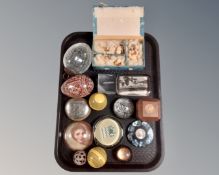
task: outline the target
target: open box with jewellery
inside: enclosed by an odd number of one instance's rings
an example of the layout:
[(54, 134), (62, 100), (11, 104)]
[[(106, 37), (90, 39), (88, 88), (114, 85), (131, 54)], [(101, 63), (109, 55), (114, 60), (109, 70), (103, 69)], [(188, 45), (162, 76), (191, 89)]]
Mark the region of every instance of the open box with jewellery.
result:
[(99, 69), (109, 69), (113, 70), (118, 69), (130, 69), (128, 70), (137, 69), (143, 69), (144, 67), (144, 19), (144, 8), (142, 7), (95, 7), (93, 13), (93, 32), (94, 36), (93, 41), (93, 47), (94, 55), (92, 64), (94, 68)]
[(150, 35), (145, 33), (142, 41), (143, 59), (144, 64), (143, 68), (129, 66), (126, 65), (128, 69), (120, 68), (119, 65), (113, 65), (114, 68), (105, 69), (106, 64), (101, 68), (97, 68), (92, 62), (96, 57), (96, 53), (94, 44), (96, 41), (96, 35), (91, 32), (77, 32), (69, 35), (64, 39), (61, 48), (60, 69), (58, 99), (57, 118), (57, 124), (55, 146), (55, 157), (60, 166), (66, 170), (74, 172), (85, 171), (89, 172), (98, 171), (150, 171), (158, 167), (162, 159), (163, 153), (162, 131), (161, 124), (162, 118), (160, 82), (159, 51), (157, 41)]

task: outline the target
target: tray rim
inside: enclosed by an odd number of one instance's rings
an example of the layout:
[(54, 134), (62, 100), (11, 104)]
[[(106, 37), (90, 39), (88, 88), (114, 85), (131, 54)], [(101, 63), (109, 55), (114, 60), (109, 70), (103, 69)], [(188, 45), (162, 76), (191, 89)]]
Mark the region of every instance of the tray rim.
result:
[(163, 118), (162, 101), (161, 88), (160, 61), (159, 46), (157, 40), (152, 35), (148, 33), (144, 33), (144, 38), (146, 38), (150, 40), (150, 44), (155, 48), (156, 60), (156, 68), (157, 74), (156, 72), (157, 80), (158, 95), (161, 102), (161, 118), (159, 122), (160, 138), (160, 143), (159, 148), (160, 148), (158, 156), (160, 157), (156, 157), (156, 159), (149, 163), (154, 165), (148, 168), (132, 169), (134, 168), (119, 169), (121, 168), (115, 169), (103, 169), (105, 168), (95, 169), (87, 168), (75, 169), (68, 166), (60, 159), (60, 155), (58, 149), (57, 136), (58, 138), (59, 132), (58, 134), (59, 122), (60, 118), (58, 114), (59, 114), (59, 103), (61, 96), (59, 92), (59, 88), (61, 84), (62, 73), (61, 75), (61, 73), (63, 69), (61, 65), (62, 65), (62, 51), (65, 44), (72, 36), (79, 34), (87, 33), (91, 34), (93, 32), (85, 31), (78, 32), (80, 31), (76, 32), (73, 32), (67, 35), (63, 40), (61, 46), (60, 59), (60, 63), (59, 67), (60, 67), (59, 73), (58, 94), (57, 108), (56, 129), (55, 139), (54, 156), (56, 161), (60, 167), (67, 171), (72, 172), (148, 172), (152, 171), (156, 169), (160, 166), (164, 159), (164, 155), (165, 153), (164, 148), (164, 144), (163, 123)]

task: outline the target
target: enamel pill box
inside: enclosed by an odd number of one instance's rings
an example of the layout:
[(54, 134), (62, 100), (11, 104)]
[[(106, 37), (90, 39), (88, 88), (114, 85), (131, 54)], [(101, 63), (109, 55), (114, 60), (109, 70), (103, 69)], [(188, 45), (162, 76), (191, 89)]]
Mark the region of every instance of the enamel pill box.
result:
[(95, 69), (112, 70), (120, 69), (121, 70), (140, 70), (145, 68), (144, 56), (145, 52), (144, 47), (144, 7), (95, 7), (93, 13), (93, 32), (94, 36), (93, 41), (93, 52), (94, 56), (92, 62), (92, 64)]

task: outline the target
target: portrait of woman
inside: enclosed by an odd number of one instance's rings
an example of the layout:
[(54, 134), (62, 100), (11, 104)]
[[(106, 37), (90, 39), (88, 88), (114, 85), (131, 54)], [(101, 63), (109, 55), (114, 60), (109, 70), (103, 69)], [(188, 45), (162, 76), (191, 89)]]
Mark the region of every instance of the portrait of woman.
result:
[(64, 136), (65, 141), (69, 148), (73, 150), (83, 150), (85, 149), (92, 144), (93, 138), (92, 129), (90, 125), (86, 122), (85, 121), (81, 121), (79, 122), (75, 122), (69, 125), (66, 130)]
[(71, 131), (73, 139), (79, 143), (82, 144), (86, 144), (86, 131), (83, 125), (79, 125), (79, 124), (73, 128), (72, 129)]

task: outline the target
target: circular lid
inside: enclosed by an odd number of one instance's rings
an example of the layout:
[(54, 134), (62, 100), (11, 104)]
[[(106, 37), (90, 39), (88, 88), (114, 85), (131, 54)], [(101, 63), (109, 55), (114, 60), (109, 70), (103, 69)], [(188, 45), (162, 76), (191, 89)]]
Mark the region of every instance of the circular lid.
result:
[(119, 98), (119, 100), (118, 98), (114, 104), (113, 109), (115, 114), (120, 118), (127, 118), (131, 117), (132, 113), (133, 115), (134, 110), (134, 106), (131, 100), (127, 98)]
[(92, 53), (91, 49), (88, 44), (84, 43), (77, 43), (68, 48), (68, 49), (65, 53), (63, 59), (63, 63), (65, 68), (69, 71), (74, 74), (81, 74), (88, 70), (88, 67), (89, 69), (91, 63)]
[(128, 127), (127, 137), (130, 142), (136, 147), (145, 147), (150, 144), (153, 140), (154, 135), (151, 127), (147, 122), (143, 122), (139, 120), (135, 120), (137, 121), (132, 122)]
[(135, 135), (138, 139), (144, 139), (146, 136), (146, 131), (142, 128), (138, 128), (137, 130), (136, 128)]
[(89, 99), (89, 104), (92, 109), (96, 110), (100, 111), (98, 110), (103, 110), (107, 105), (107, 99), (106, 95), (105, 95), (102, 93), (95, 93), (91, 95)]
[(123, 135), (123, 131), (120, 124), (114, 119), (110, 117), (106, 117), (106, 118), (99, 120), (94, 126), (94, 137), (96, 142), (101, 145), (105, 147), (111, 147), (119, 143)]
[(81, 98), (73, 98), (71, 99), (70, 99), (66, 102), (65, 109), (66, 114), (70, 119), (74, 121), (78, 121), (82, 120), (86, 118), (90, 115), (91, 110), (87, 103), (85, 99)]
[(83, 150), (90, 146), (92, 144), (93, 140), (92, 128), (91, 127), (88, 122), (83, 121), (79, 121), (81, 122), (75, 122), (70, 124), (66, 129), (64, 134), (64, 138), (65, 142), (68, 146), (70, 149), (75, 150)]

